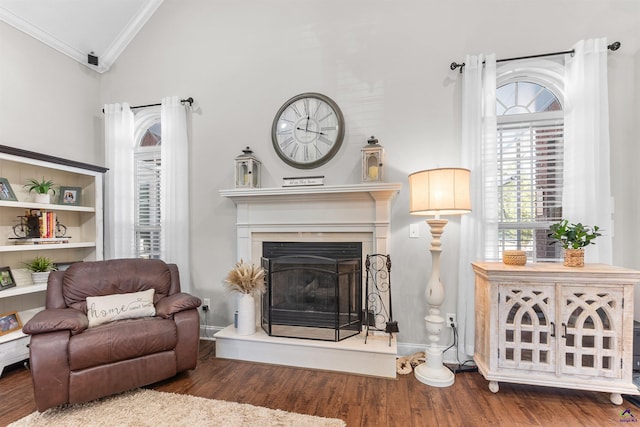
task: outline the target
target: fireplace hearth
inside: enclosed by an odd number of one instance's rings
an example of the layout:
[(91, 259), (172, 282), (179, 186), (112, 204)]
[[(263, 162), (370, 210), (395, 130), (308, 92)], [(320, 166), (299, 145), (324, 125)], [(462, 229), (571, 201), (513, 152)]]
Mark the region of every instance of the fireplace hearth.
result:
[(362, 257), (362, 246), (360, 242), (264, 242), (262, 262), (267, 282), (267, 289), (262, 299), (262, 307), (261, 324), (266, 333), (271, 336), (332, 341), (339, 341), (360, 333), (362, 321)]

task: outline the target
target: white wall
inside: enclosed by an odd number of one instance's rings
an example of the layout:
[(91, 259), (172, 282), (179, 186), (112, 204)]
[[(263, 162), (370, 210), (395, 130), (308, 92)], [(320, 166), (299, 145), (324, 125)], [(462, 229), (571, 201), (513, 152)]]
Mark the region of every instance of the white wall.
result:
[[(640, 1), (590, 1), (548, 0), (533, 2), (514, 1), (354, 0), (247, 0), (243, 1), (166, 0), (109, 71), (99, 78), (99, 96), (82, 97), (85, 108), (73, 115), (74, 121), (42, 119), (46, 128), (28, 129), (31, 148), (47, 148), (39, 137), (51, 134), (77, 142), (93, 136), (94, 151), (79, 147), (64, 150), (69, 157), (100, 158), (102, 140), (93, 133), (102, 103), (127, 101), (134, 105), (158, 102), (163, 95), (194, 96), (191, 126), (192, 291), (197, 295), (212, 298), (211, 325), (228, 325), (234, 308), (233, 298), (223, 289), (222, 279), (234, 262), (235, 205), (217, 194), (219, 189), (233, 187), (234, 158), (249, 144), (263, 163), (263, 186), (279, 186), (282, 176), (309, 174), (286, 166), (271, 149), (270, 126), (277, 109), (291, 96), (313, 90), (330, 96), (341, 106), (348, 126), (343, 148), (330, 163), (312, 172), (325, 175), (327, 184), (358, 183), (360, 148), (374, 134), (386, 148), (386, 180), (404, 184), (393, 205), (392, 245), (394, 314), (401, 330), (400, 343), (426, 343), (424, 290), (430, 269), (429, 232), (423, 220), (408, 215), (407, 173), (438, 166), (459, 166), (460, 114), (460, 74), (448, 69), (452, 61), (462, 62), (466, 53), (493, 52), (501, 58), (569, 49), (579, 39), (604, 36), (622, 42), (622, 50), (610, 55), (609, 65), (613, 185), (616, 207), (615, 263), (640, 269), (640, 260), (634, 250), (640, 231), (632, 230), (638, 206), (636, 160), (639, 154), (635, 136), (640, 130), (637, 81), (640, 77)], [(31, 98), (49, 104), (64, 88), (71, 92), (77, 80), (93, 89), (93, 78), (69, 65), (62, 56), (37, 74), (45, 81), (35, 90), (22, 83)], [(452, 220), (445, 231), (442, 277), (448, 291), (443, 310), (455, 312), (459, 221)], [(24, 143), (24, 120), (20, 126), (0, 117), (3, 144), (20, 146)], [(29, 52), (42, 50), (9, 29), (0, 27), (4, 41), (5, 32)], [(18, 70), (43, 67), (35, 58), (23, 58)], [(408, 239), (408, 224), (420, 222), (420, 239)], [(21, 116), (31, 114), (29, 105), (17, 109)], [(0, 100), (4, 113), (8, 101)], [(0, 81), (3, 94), (8, 85)]]
[(98, 108), (100, 75), (53, 49), (0, 21), (0, 144), (20, 148), (84, 162), (102, 165), (102, 120), (96, 114)]

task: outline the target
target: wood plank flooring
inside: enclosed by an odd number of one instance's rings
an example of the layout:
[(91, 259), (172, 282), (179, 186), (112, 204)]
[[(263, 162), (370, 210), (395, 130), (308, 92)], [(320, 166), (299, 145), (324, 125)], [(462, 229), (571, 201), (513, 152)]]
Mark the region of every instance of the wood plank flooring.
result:
[[(487, 382), (478, 372), (457, 373), (455, 384), (447, 388), (428, 387), (418, 382), (412, 374), (400, 376), (395, 380), (219, 359), (215, 357), (215, 342), (201, 341), (198, 367), (194, 370), (148, 387), (157, 390), (232, 401), (305, 414), (344, 419), (348, 426), (400, 426), (404, 427), (465, 426), (619, 426), (635, 420), (621, 413), (627, 409), (640, 420), (640, 409), (626, 399), (620, 407), (611, 404), (607, 393), (590, 392), (501, 383), (499, 392), (494, 394), (489, 391)], [(3, 426), (35, 411), (30, 373), (20, 365), (5, 372), (0, 380), (0, 425)]]

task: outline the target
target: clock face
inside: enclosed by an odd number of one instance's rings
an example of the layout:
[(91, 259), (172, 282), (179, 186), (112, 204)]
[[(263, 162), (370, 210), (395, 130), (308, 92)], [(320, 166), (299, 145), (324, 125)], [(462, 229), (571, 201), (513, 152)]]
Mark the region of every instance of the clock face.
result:
[(274, 119), (271, 132), (273, 144), (276, 152), (281, 159), (291, 166), (302, 169), (314, 168), (327, 162), (334, 156), (341, 146), (345, 131), (343, 115), (336, 103), (326, 96), (316, 93), (304, 93), (291, 98), (280, 108)]

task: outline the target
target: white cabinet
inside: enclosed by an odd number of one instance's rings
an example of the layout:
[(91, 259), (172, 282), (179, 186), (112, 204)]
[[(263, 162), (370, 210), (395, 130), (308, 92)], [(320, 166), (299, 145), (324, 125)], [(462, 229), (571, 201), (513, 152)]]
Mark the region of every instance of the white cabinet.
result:
[[(0, 315), (17, 312), (23, 324), (44, 306), (46, 285), (33, 285), (23, 264), (37, 256), (45, 256), (58, 263), (97, 260), (103, 260), (103, 175), (105, 168), (0, 145), (0, 177), (8, 181), (18, 201), (0, 199), (0, 267), (9, 266), (17, 285), (0, 291)], [(54, 212), (59, 221), (67, 227), (66, 235), (70, 238), (64, 243), (32, 244), (17, 244), (12, 227), (20, 222), (20, 216), (34, 209)], [(29, 339), (19, 330), (0, 336), (0, 375), (5, 366), (27, 358), (26, 344)], [(56, 195), (49, 204), (36, 203), (23, 186), (30, 178), (54, 180)], [(78, 204), (59, 204), (59, 186), (77, 188), (80, 198)]]
[(488, 380), (490, 390), (497, 393), (499, 381), (609, 392), (613, 403), (622, 404), (621, 394), (640, 394), (632, 381), (633, 329), (633, 286), (640, 281), (640, 272), (612, 266), (597, 264), (587, 265), (583, 268), (567, 267), (553, 263), (530, 264), (525, 266), (508, 266), (501, 263), (478, 263), (472, 264), (476, 276), (475, 293), (476, 321), (474, 358), (482, 375)]

